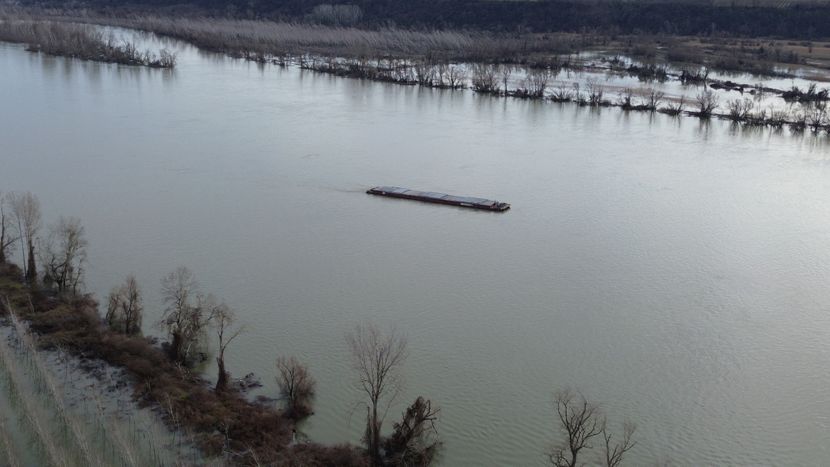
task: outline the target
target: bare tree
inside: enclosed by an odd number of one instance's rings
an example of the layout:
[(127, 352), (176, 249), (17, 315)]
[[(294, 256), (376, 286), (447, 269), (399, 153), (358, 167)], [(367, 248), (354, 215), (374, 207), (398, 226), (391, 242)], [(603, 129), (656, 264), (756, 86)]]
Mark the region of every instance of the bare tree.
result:
[(578, 456), (581, 450), (591, 447), (590, 440), (603, 432), (604, 421), (598, 407), (590, 403), (581, 395), (577, 396), (571, 390), (563, 390), (555, 394), (555, 402), (561, 429), (564, 433), (566, 438), (562, 444), (554, 448), (549, 454), (550, 462), (556, 467), (576, 467), (578, 463)]
[(436, 67), (437, 70), (436, 75), (437, 75), (436, 82), (436, 87), (447, 87), (447, 76), (449, 73), (450, 64), (446, 62), (439, 62)]
[(490, 93), (496, 94), (500, 92), (499, 88), (497, 71), (494, 66), (485, 64), (474, 64), (472, 67), (472, 87), (475, 92)]
[(809, 121), (809, 125), (814, 132), (818, 132), (828, 119), (827, 114), (827, 106), (826, 102), (815, 102), (807, 115), (807, 120)]
[(16, 231), (14, 231), (14, 224), (12, 220), (12, 216), (5, 210), (9, 201), (9, 195), (0, 191), (0, 264), (5, 264), (8, 257), (8, 251), (12, 248), (19, 237)]
[(218, 392), (224, 391), (227, 387), (229, 376), (225, 368), (224, 354), (228, 346), (244, 329), (240, 327), (232, 329), (235, 322), (235, 312), (223, 302), (212, 307), (211, 312), (211, 319), (215, 326), (219, 344), (218, 355), (216, 359), (218, 367), (218, 375), (215, 390)]
[(163, 315), (157, 325), (166, 331), (171, 339), (170, 346), (170, 356), (173, 361), (185, 365), (191, 362), (192, 351), (203, 338), (210, 320), (211, 296), (205, 297), (199, 294), (198, 284), (195, 280), (191, 271), (185, 267), (180, 267), (166, 276), (162, 279), (162, 295), (166, 307)]
[(621, 442), (613, 442), (611, 433), (607, 430), (607, 426), (603, 423), (602, 431), (605, 447), (605, 467), (618, 467), (621, 463), (625, 454), (637, 444), (633, 439), (633, 435), (636, 430), (636, 425), (627, 421), (623, 428), (623, 436)]
[(508, 93), (508, 87), (509, 79), (512, 73), (513, 69), (512, 65), (501, 65), (498, 67), (503, 89), (503, 92), (506, 96)]
[(109, 294), (107, 314), (105, 318), (110, 328), (116, 331), (129, 335), (134, 335), (141, 332), (141, 328), (143, 313), (143, 303), (140, 289), (134, 276), (129, 275), (121, 286), (114, 287)]
[(461, 66), (457, 66), (449, 65), (446, 77), (447, 75), (448, 84), (451, 89), (458, 89), (463, 88), (466, 80), (467, 79), (465, 69)]
[(606, 104), (603, 98), (604, 94), (604, 88), (596, 79), (592, 78), (586, 80), (586, 89), (588, 97), (588, 104), (595, 107), (600, 106)]
[(526, 88), (530, 97), (543, 98), (547, 89), (549, 83), (552, 76), (551, 72), (547, 69), (534, 69), (528, 68), (526, 76)]
[(680, 100), (676, 103), (669, 102), (665, 107), (661, 109), (661, 112), (665, 113), (669, 115), (676, 116), (680, 115), (684, 111), (685, 103), (685, 96), (681, 96)]
[(16, 220), (18, 233), (23, 240), (21, 244), (24, 271), (24, 275), (27, 281), (32, 282), (36, 280), (37, 276), (35, 258), (35, 244), (37, 236), (41, 226), (41, 220), (40, 203), (36, 196), (29, 192), (18, 194), (12, 194), (11, 199), (12, 212)]
[(588, 99), (581, 93), (580, 82), (573, 82), (573, 98), (577, 103), (578, 105), (583, 106), (588, 104)]
[(706, 118), (710, 117), (717, 106), (719, 101), (717, 94), (711, 90), (707, 89), (700, 92), (695, 98), (698, 109), (698, 116), (702, 118)]
[(418, 84), (425, 86), (432, 86), (435, 82), (438, 70), (437, 70), (435, 65), (427, 61), (418, 61), (413, 66)]
[(85, 237), (85, 232), (80, 219), (73, 217), (61, 217), (55, 225), (51, 226), (46, 240), (41, 244), (40, 253), (41, 262), (44, 268), (44, 283), (55, 286), (60, 293), (69, 292), (76, 293), (82, 280), (86, 258), (86, 250), (88, 243)]
[(749, 116), (755, 104), (754, 101), (748, 98), (738, 99), (730, 101), (727, 105), (730, 119), (734, 121), (745, 121)]
[[(389, 406), (402, 389), (402, 367), (407, 355), (405, 338), (392, 330), (386, 336), (374, 325), (357, 326), (354, 332), (347, 334), (347, 341), (353, 360), (354, 367), (359, 377), (359, 386), (368, 398), (366, 440), (372, 465), (381, 465), (380, 447), (381, 439), (380, 432), (382, 424)], [(382, 403), (386, 406), (381, 408)]]
[(665, 96), (664, 92), (656, 90), (655, 88), (649, 88), (646, 92), (644, 97), (645, 103), (646, 108), (652, 112), (656, 111)]
[(569, 102), (573, 97), (573, 90), (568, 87), (566, 83), (563, 82), (553, 90), (551, 99), (555, 102)]
[(305, 417), (311, 413), (311, 400), (315, 394), (316, 382), (310, 374), (306, 366), (300, 363), (294, 356), (289, 357), (279, 357), (276, 362), (276, 366), (278, 371), (277, 382), (282, 396), (286, 401), (286, 405), (289, 416), (298, 419)]
[(633, 101), (634, 91), (630, 88), (624, 88), (619, 94), (619, 98), (618, 103), (622, 109), (626, 110), (630, 110), (633, 106)]
[(431, 401), (419, 396), (412, 405), (408, 407), (404, 413), (401, 421), (394, 424), (393, 434), (385, 441), (385, 451), (391, 465), (399, 465), (403, 466), (416, 465), (426, 466), (431, 463), (440, 444), (437, 435), (437, 430), (435, 426), (439, 410), (432, 408)]

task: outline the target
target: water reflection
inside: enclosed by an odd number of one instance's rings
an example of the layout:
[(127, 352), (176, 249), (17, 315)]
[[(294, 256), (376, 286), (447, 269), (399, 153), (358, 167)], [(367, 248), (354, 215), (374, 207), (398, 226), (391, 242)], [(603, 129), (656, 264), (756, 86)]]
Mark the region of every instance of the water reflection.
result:
[(709, 140), (712, 123), (711, 118), (700, 118), (697, 125), (696, 130), (696, 136), (700, 138), (704, 142)]

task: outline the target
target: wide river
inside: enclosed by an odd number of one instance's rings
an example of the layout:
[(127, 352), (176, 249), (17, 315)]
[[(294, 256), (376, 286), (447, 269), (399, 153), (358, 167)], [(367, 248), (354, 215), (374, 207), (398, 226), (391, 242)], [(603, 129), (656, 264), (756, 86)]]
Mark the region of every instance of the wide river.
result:
[[(360, 322), (395, 327), (409, 338), (405, 393), (390, 411), (387, 428), (410, 400), (422, 394), (441, 407), (442, 466), (544, 465), (546, 451), (559, 434), (552, 399), (555, 390), (571, 386), (602, 406), (614, 428), (631, 419), (639, 428), (627, 465), (826, 465), (830, 460), (830, 137), (734, 129), (726, 122), (591, 109), (345, 79), (208, 55), (179, 44), (179, 66), (172, 72), (82, 62), (27, 53), (21, 46), (0, 44), (0, 190), (30, 190), (40, 196), (47, 224), (64, 214), (82, 218), (90, 242), (86, 288), (101, 297), (133, 272), (146, 292), (145, 334), (158, 334), (161, 276), (183, 264), (193, 270), (203, 287), (236, 308), (247, 332), (229, 348), (228, 367), (237, 377), (253, 371), (265, 382), (260, 394), (275, 395), (275, 357), (292, 354), (307, 362), (319, 383), (314, 415), (302, 429), (314, 440), (327, 443), (360, 442), (364, 418), (344, 336)], [(510, 212), (496, 214), (368, 196), (363, 192), (377, 184), (493, 198), (512, 203)]]

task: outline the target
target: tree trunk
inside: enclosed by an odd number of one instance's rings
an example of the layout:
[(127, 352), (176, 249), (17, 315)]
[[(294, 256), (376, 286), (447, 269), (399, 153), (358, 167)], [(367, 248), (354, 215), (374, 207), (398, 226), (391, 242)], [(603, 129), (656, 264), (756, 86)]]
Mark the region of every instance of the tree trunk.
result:
[(6, 232), (5, 217), (0, 217), (0, 265), (6, 263), (5, 250), (5, 242)]
[(28, 282), (33, 283), (35, 282), (37, 276), (36, 269), (36, 265), (34, 255), (34, 249), (35, 251), (33, 240), (30, 240), (28, 246), (29, 253), (28, 254), (28, 265), (26, 273), (26, 278)]
[(370, 423), (371, 423), (370, 432), (370, 438), (369, 442), (370, 454), (372, 461), (372, 465), (376, 466), (380, 466), (382, 465), (380, 453), (380, 438), (378, 417), (376, 405), (373, 405)]
[(181, 338), (179, 332), (173, 332), (173, 338), (170, 349), (170, 356), (171, 360), (175, 362), (179, 362), (180, 356)]
[(220, 355), (217, 359), (218, 369), (218, 376), (216, 385), (215, 390), (217, 392), (221, 392), (225, 391), (227, 387), (228, 375), (225, 369), (224, 357)]

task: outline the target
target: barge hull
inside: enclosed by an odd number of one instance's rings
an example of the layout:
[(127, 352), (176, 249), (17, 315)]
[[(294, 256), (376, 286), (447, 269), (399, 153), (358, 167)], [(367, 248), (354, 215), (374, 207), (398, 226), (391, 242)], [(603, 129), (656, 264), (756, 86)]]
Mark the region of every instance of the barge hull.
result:
[(457, 196), (441, 193), (420, 191), (391, 186), (378, 186), (367, 190), (367, 194), (389, 197), (456, 206), (474, 209), (502, 212), (510, 209), (510, 204), (476, 197)]

